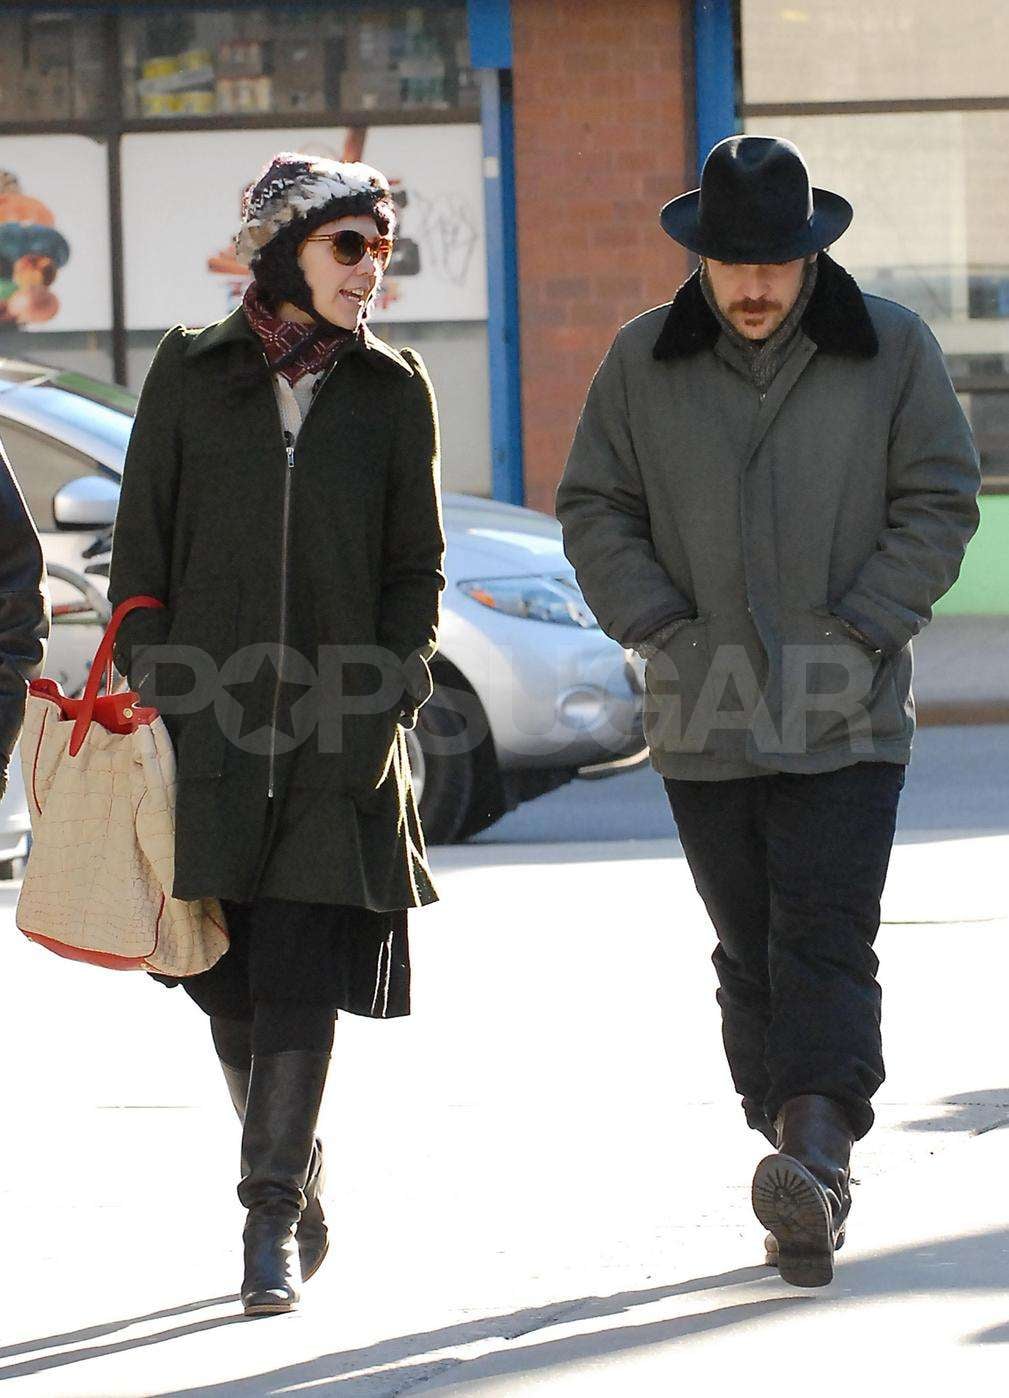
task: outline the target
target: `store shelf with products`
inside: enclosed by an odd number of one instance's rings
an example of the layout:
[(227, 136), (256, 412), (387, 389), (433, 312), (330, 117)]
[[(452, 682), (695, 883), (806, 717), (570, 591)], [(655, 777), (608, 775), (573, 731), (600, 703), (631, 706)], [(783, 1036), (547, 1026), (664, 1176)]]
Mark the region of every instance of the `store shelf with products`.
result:
[(472, 118), (479, 113), (478, 92), (468, 63), (465, 0), (447, 0), (441, 5), (392, 5), (335, 11), (272, 8), (156, 11), (123, 16), (121, 34), (123, 113), (126, 122), (207, 117), (222, 114), (247, 116), (296, 115), (445, 112)]
[(101, 19), (95, 15), (70, 15), (61, 11), (7, 11), (7, 7), (0, 7), (0, 123), (25, 123), (95, 118), (101, 115), (104, 98), (105, 57)]

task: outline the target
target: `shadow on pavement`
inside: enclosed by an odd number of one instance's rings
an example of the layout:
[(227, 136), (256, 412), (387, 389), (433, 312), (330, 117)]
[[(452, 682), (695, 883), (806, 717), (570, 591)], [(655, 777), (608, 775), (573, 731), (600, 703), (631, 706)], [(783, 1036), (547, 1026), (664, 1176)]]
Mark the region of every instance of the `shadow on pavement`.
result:
[[(248, 1398), (284, 1393), (301, 1386), (311, 1386), (313, 1393), (379, 1394), (378, 1382), (388, 1379), (398, 1393), (422, 1380), (431, 1389), (443, 1374), (451, 1384), (572, 1364), (760, 1321), (806, 1305), (826, 1304), (842, 1308), (849, 1302), (957, 1291), (1009, 1292), (1009, 1228), (949, 1239), (938, 1239), (840, 1263), (836, 1285), (820, 1293), (790, 1290), (767, 1268), (749, 1267), (679, 1283), (601, 1297), (585, 1297), (382, 1341), (359, 1349), (333, 1353), (257, 1375), (221, 1383), (163, 1392), (159, 1397)], [(512, 1341), (558, 1325), (581, 1324), (673, 1298), (741, 1286), (752, 1287), (752, 1299), (654, 1322), (573, 1335), (468, 1358), (439, 1352), (495, 1339)], [(0, 1369), (0, 1381), (152, 1345), (227, 1324), (248, 1322), (238, 1313), (111, 1344), (40, 1357)], [(1009, 1342), (1009, 1324), (965, 1338), (976, 1343)], [(185, 1313), (229, 1298), (217, 1298), (145, 1317)], [(18, 1347), (21, 1352), (65, 1342), (68, 1337), (50, 1337)], [(138, 1323), (142, 1317), (110, 1323), (109, 1330)], [(431, 1355), (413, 1366), (401, 1366), (404, 1358)]]
[[(246, 1316), (238, 1312), (171, 1328), (152, 1335), (141, 1336), (108, 1344), (82, 1348), (52, 1355), (47, 1355), (10, 1365), (0, 1366), (0, 1382), (63, 1367), (77, 1362), (88, 1361), (238, 1323), (247, 1323)], [(240, 1301), (239, 1294), (228, 1295), (189, 1303), (142, 1316), (125, 1318), (62, 1335), (45, 1337), (20, 1343), (1, 1351), (2, 1355), (30, 1353), (76, 1343), (91, 1337), (110, 1334), (151, 1320), (186, 1314), (232, 1302), (238, 1307)]]
[[(132, 1325), (183, 1315), (233, 1301), (237, 1297), (233, 1294), (190, 1302), (127, 1319), (109, 1322), (43, 1338), (0, 1347), (0, 1360), (43, 1349), (53, 1349), (105, 1336)], [(0, 1378), (10, 1376), (9, 1370), (0, 1370)]]
[[(1009, 1088), (1000, 1090), (992, 1089), (956, 1094), (942, 1099), (936, 1106), (952, 1106), (955, 1111), (916, 1121), (902, 1122), (902, 1130), (935, 1132), (939, 1131), (960, 1132), (977, 1135), (1009, 1125)], [(993, 1109), (999, 1112), (995, 1120), (990, 1120)]]
[(1003, 1343), (1009, 1342), (1009, 1321), (1007, 1323), (976, 1334), (968, 1337), (969, 1342), (980, 1344)]

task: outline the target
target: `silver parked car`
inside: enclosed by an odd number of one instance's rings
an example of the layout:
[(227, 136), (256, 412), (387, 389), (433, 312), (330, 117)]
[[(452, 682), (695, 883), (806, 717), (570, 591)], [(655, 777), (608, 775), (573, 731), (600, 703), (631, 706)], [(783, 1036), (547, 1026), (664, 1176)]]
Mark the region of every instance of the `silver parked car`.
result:
[[(603, 635), (589, 611), (562, 550), (559, 524), (543, 513), (479, 498), (447, 493), (443, 499), (447, 544), (440, 644), (433, 666), (435, 690), (407, 741), (426, 836), (433, 844), (462, 840), (492, 824), (511, 808), (576, 776), (603, 776), (646, 760), (641, 725), (641, 683), (636, 658)], [(42, 537), (53, 599), (53, 628), (46, 669), (70, 694), (80, 692), (109, 611), (105, 596), (113, 524), (136, 397), (123, 389), (73, 372), (0, 358), (0, 438)], [(0, 866), (25, 854), (29, 818), (15, 754), (7, 795), (0, 805)]]

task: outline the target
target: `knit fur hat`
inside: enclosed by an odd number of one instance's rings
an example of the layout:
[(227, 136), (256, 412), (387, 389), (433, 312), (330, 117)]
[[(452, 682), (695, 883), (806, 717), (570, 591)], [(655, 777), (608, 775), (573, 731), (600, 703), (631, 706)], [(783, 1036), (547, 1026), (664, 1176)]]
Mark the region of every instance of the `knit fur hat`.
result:
[(290, 152), (276, 154), (242, 195), (242, 225), (234, 240), (236, 255), (245, 265), (251, 265), (254, 259), (279, 232), (295, 221), (308, 219), (317, 224), (352, 213), (371, 212), (376, 205), (387, 201), (392, 212), (392, 197), (386, 177), (375, 168), (360, 162), (339, 162), (326, 158)]

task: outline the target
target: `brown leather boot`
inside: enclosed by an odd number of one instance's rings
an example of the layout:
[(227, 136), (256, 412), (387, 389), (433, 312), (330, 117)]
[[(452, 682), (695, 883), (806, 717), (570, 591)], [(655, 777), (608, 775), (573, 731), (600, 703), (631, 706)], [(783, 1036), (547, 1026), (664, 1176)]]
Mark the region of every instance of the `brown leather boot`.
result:
[(777, 1243), (777, 1263), (783, 1280), (797, 1286), (812, 1287), (827, 1285), (833, 1278), (833, 1254), (843, 1241), (846, 1217), (850, 1209), (850, 1152), (854, 1137), (846, 1112), (835, 1100), (824, 1096), (810, 1094), (787, 1100), (777, 1118), (778, 1152), (759, 1162), (753, 1179), (752, 1198), (755, 1215), (770, 1232), (764, 1248), (771, 1266), (771, 1238)]

